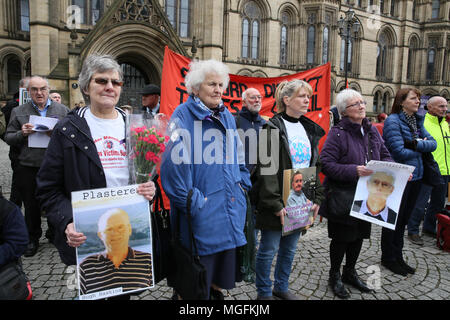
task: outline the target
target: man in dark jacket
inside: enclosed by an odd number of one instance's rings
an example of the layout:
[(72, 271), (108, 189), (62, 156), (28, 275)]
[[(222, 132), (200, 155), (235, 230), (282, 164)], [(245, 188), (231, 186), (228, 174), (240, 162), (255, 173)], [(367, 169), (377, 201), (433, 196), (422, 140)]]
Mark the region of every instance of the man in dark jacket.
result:
[(48, 80), (39, 76), (35, 76), (30, 78), (28, 85), (28, 90), (31, 96), (31, 101), (13, 109), (5, 137), (5, 141), (11, 146), (16, 146), (19, 150), (19, 164), (18, 168), (19, 190), (23, 198), (25, 209), (25, 219), (29, 235), (29, 245), (24, 255), (28, 257), (36, 254), (39, 246), (39, 239), (42, 235), (41, 220), (41, 211), (35, 196), (36, 186), (36, 176), (45, 154), (46, 148), (39, 148), (29, 147), (28, 138), (30, 135), (35, 134), (34, 126), (30, 121), (30, 115), (56, 118), (61, 119), (65, 117), (69, 110), (66, 106), (57, 103), (49, 99), (49, 87)]
[(142, 94), (142, 110), (147, 113), (152, 114), (150, 115), (155, 116), (159, 111), (160, 103), (159, 105), (160, 93), (160, 89), (157, 85), (151, 84), (149, 84), (144, 87), (141, 92)]
[[(22, 207), (22, 197), (19, 191), (18, 184), (18, 171), (19, 161), (18, 159), (20, 148), (14, 146), (10, 146), (9, 157), (11, 162), (12, 176), (11, 186), (10, 201), (16, 204), (19, 208)], [(7, 126), (9, 122), (12, 110), (19, 106), (19, 92), (14, 94), (13, 99), (9, 100), (6, 105), (2, 109), (2, 113), (3, 111), (5, 117), (6, 125)], [(21, 79), (19, 84), (20, 88), (26, 88), (29, 81), (29, 77)], [(4, 135), (1, 135), (1, 136), (4, 141)]]
[[(259, 91), (254, 88), (249, 88), (242, 93), (242, 108), (235, 117), (237, 129), (241, 129), (239, 132), (242, 143), (244, 147), (245, 155), (245, 164), (251, 175), (252, 185), (256, 186), (256, 176), (254, 173), (257, 162), (257, 148), (260, 129), (267, 122), (259, 115), (262, 105), (262, 97)], [(252, 191), (250, 191), (250, 198), (253, 207), (257, 203), (253, 197), (258, 195), (252, 195)]]

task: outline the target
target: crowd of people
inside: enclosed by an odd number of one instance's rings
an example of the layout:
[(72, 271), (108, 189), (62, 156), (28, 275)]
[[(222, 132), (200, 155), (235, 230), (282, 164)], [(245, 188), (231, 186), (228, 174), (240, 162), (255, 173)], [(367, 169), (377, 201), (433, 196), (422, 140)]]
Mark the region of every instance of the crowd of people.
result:
[[(298, 230), (283, 236), (282, 232), (287, 206), (283, 199), (283, 171), (289, 169), (316, 168), (315, 185), (312, 210), (313, 221), (318, 215), (327, 218), (330, 243), (329, 284), (335, 295), (343, 299), (351, 297), (344, 283), (365, 292), (373, 291), (355, 271), (364, 239), (370, 239), (371, 223), (348, 215), (336, 215), (329, 200), (336, 188), (347, 189), (354, 194), (358, 179), (375, 173), (366, 166), (370, 159), (411, 165), (415, 167), (405, 188), (394, 230), (383, 228), (381, 242), (381, 264), (394, 273), (402, 275), (413, 274), (416, 270), (407, 264), (403, 256), (404, 234), (407, 226), (410, 241), (420, 245), (419, 226), (424, 215), (423, 233), (436, 235), (436, 214), (444, 209), (448, 183), (450, 152), (448, 146), (449, 127), (446, 121), (447, 101), (441, 97), (433, 97), (427, 102), (428, 112), (425, 117), (418, 114), (421, 92), (414, 88), (403, 88), (398, 90), (389, 116), (382, 114), (379, 119), (383, 126), (375, 126), (366, 116), (366, 104), (361, 93), (351, 89), (345, 89), (337, 94), (333, 111), (334, 121), (321, 152), (318, 141), (327, 134), (324, 129), (306, 116), (313, 90), (307, 82), (300, 80), (285, 81), (279, 84), (275, 92), (276, 114), (268, 120), (261, 117), (262, 95), (256, 88), (248, 88), (242, 95), (242, 109), (235, 116), (223, 105), (222, 96), (229, 83), (229, 69), (224, 63), (213, 60), (192, 61), (185, 79), (189, 99), (177, 107), (170, 118), (192, 138), (181, 135), (165, 151), (182, 150), (181, 159), (166, 156), (160, 166), (162, 187), (170, 201), (170, 211), (172, 222), (179, 216), (182, 243), (189, 248), (187, 202), (189, 197), (193, 232), (201, 263), (206, 269), (206, 285), (210, 290), (205, 299), (224, 299), (222, 289), (233, 289), (238, 279), (238, 249), (246, 245), (257, 246), (254, 269), (258, 300), (295, 300), (299, 299), (289, 288), (289, 279), (297, 246), (305, 230)], [(19, 106), (16, 99), (2, 110), (6, 119), (3, 138), (10, 146), (10, 156), (13, 173), (10, 199), (18, 208), (25, 207), (24, 217), (12, 212), (0, 230), (0, 265), (7, 260), (33, 256), (38, 251), (41, 234), (41, 212), (45, 213), (49, 226), (47, 236), (57, 249), (63, 262), (68, 265), (76, 264), (75, 249), (86, 242), (86, 235), (77, 231), (73, 222), (71, 192), (89, 189), (122, 186), (130, 183), (127, 156), (118, 157), (114, 166), (106, 166), (101, 154), (104, 147), (100, 137), (109, 136), (121, 142), (111, 148), (126, 151), (126, 115), (134, 112), (131, 106), (117, 107), (122, 90), (123, 76), (120, 66), (111, 56), (91, 55), (84, 61), (78, 81), (86, 106), (69, 109), (61, 103), (61, 95), (56, 92), (51, 93), (47, 79), (37, 76), (29, 77), (20, 84), (30, 92), (31, 101)], [(46, 134), (51, 137), (47, 148), (33, 148), (28, 145), (29, 136), (35, 133), (35, 125), (30, 120), (31, 115), (58, 118), (58, 123)], [(434, 188), (424, 184), (422, 154), (431, 152), (439, 165), (442, 181)], [(159, 112), (160, 87), (150, 84), (142, 89), (142, 111), (152, 116)], [(259, 234), (259, 243), (246, 243), (245, 225), (248, 204)], [(137, 191), (150, 202), (157, 191), (154, 182), (150, 181), (139, 185)], [(211, 149), (203, 138), (212, 132), (220, 148)], [(388, 183), (370, 181), (381, 192), (392, 192)], [(260, 149), (271, 150), (268, 161), (263, 162), (256, 155)], [(255, 132), (257, 143), (253, 145), (246, 140), (250, 131)], [(7, 227), (9, 223), (22, 232), (14, 234)], [(277, 255), (272, 282), (271, 268)], [(322, 184), (319, 178), (320, 171), (326, 177)], [(264, 169), (275, 164), (275, 172)], [(232, 134), (241, 128), (245, 135)], [(262, 130), (266, 130), (265, 139), (260, 139)], [(377, 206), (375, 202), (369, 200), (367, 206)], [(302, 175), (296, 175), (299, 181), (301, 191)], [(174, 298), (183, 299), (175, 291)], [(346, 260), (341, 272), (344, 255)]]

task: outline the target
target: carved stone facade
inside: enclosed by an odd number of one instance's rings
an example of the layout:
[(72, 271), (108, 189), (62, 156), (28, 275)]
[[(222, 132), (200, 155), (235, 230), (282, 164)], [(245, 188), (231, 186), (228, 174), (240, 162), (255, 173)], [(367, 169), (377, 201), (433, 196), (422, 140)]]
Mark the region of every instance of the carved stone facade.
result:
[(233, 73), (250, 76), (273, 77), (295, 73), (329, 62), (332, 68), (332, 104), (335, 94), (344, 87), (345, 45), (339, 34), (338, 21), (349, 9), (353, 9), (361, 27), (349, 44), (347, 60), (349, 86), (360, 91), (368, 102), (368, 110), (374, 113), (389, 112), (395, 93), (400, 87), (417, 86), (425, 95), (438, 94), (450, 99), (450, 1), (440, 0), (224, 0), (220, 1), (196, 0), (0, 0), (0, 70), (0, 102), (9, 99), (17, 89), (18, 80), (26, 75), (35, 74), (48, 77), (52, 88), (61, 93), (65, 104), (71, 107), (83, 100), (76, 83), (82, 61), (91, 53), (112, 54), (123, 66), (127, 83), (121, 103), (138, 106), (140, 100), (137, 91), (145, 83), (160, 84), (165, 46), (184, 55), (201, 59), (213, 58), (225, 62)]

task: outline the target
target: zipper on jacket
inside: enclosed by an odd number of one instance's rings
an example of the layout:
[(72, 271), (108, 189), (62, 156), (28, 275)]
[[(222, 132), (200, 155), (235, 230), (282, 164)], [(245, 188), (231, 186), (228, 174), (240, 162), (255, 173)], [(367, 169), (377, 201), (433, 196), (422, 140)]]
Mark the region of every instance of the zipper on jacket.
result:
[[(449, 175), (449, 170), (447, 160), (447, 155), (446, 144), (446, 140), (444, 139), (449, 139), (445, 137), (440, 123), (439, 122), (439, 118), (438, 120), (438, 124), (440, 129), (444, 144), (444, 152), (445, 160), (447, 171), (447, 175)], [(441, 121), (446, 121), (445, 118)]]

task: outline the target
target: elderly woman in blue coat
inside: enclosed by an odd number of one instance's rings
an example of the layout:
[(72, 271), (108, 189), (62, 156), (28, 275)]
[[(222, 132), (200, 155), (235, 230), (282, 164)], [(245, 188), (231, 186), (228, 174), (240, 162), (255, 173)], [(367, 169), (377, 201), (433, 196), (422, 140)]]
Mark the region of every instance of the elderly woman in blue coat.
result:
[[(337, 187), (354, 184), (355, 190), (359, 177), (370, 176), (374, 172), (366, 167), (367, 162), (371, 160), (392, 161), (389, 153), (385, 146), (379, 133), (366, 117), (366, 103), (359, 92), (351, 89), (345, 89), (336, 96), (336, 106), (342, 117), (339, 123), (331, 128), (319, 158), (322, 164), (322, 171), (326, 176), (324, 183), (327, 199), (330, 195), (330, 184), (334, 183)], [(364, 239), (370, 239), (371, 227), (370, 223), (353, 217), (349, 215), (343, 216), (334, 215), (329, 209), (328, 201), (326, 200), (322, 204), (319, 213), (328, 219), (328, 235), (331, 239), (330, 246), (330, 265), (329, 282), (334, 294), (343, 299), (349, 298), (350, 295), (343, 283), (349, 284), (363, 292), (370, 292), (371, 290), (358, 276), (355, 268)], [(342, 277), (340, 271), (344, 256), (346, 257), (346, 263), (343, 269)]]
[(182, 242), (187, 248), (191, 247), (187, 230), (186, 206), (188, 193), (192, 191), (191, 206), (192, 228), (201, 262), (207, 270), (207, 284), (210, 288), (211, 299), (223, 299), (222, 289), (230, 289), (235, 287), (236, 259), (236, 248), (246, 244), (244, 229), (246, 210), (246, 198), (244, 190), (249, 190), (251, 186), (249, 173), (245, 166), (242, 144), (236, 130), (235, 119), (221, 101), (223, 92), (227, 87), (229, 82), (228, 69), (223, 63), (213, 60), (191, 62), (185, 81), (189, 97), (187, 101), (177, 107), (170, 120), (176, 122), (179, 129), (179, 137), (168, 148), (161, 167), (162, 186), (170, 200), (172, 222), (179, 215)]
[(384, 228), (382, 230), (381, 244), (382, 254), (381, 261), (384, 266), (393, 272), (404, 276), (415, 273), (415, 269), (405, 263), (402, 255), (402, 251), (404, 242), (404, 232), (411, 213), (416, 203), (417, 195), (420, 191), (420, 181), (423, 175), (423, 171), (422, 152), (433, 152), (437, 148), (437, 143), (424, 127), (424, 116), (418, 115), (417, 112), (420, 105), (420, 91), (413, 88), (402, 88), (397, 93), (392, 107), (390, 116), (385, 121), (383, 133), (385, 144), (395, 161), (415, 167), (412, 178), (407, 184), (404, 191), (395, 230)]

